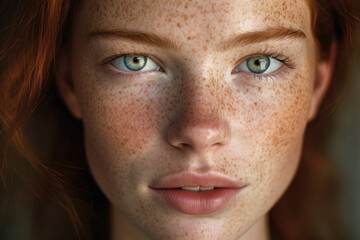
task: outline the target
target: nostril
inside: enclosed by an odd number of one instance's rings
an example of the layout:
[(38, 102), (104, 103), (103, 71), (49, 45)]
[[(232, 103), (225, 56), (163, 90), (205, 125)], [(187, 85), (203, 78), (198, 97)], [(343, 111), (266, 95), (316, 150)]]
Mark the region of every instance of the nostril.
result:
[(180, 148), (185, 149), (183, 150), (188, 149), (192, 148), (191, 144), (185, 143), (181, 143), (177, 146)]
[(224, 144), (219, 142), (218, 143), (214, 143), (213, 146), (219, 147)]
[(191, 145), (187, 143), (183, 143), (181, 144), (184, 148), (188, 148), (192, 146)]

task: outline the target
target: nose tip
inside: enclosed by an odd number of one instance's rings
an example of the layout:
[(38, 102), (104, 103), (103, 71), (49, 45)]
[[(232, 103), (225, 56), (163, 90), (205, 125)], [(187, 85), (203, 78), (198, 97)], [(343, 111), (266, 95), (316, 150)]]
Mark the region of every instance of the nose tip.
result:
[(227, 144), (230, 139), (230, 131), (225, 121), (221, 119), (215, 118), (207, 118), (205, 119), (188, 121), (190, 120), (178, 120), (172, 123), (169, 128), (168, 133), (168, 142), (173, 146), (183, 151), (194, 151), (198, 152), (207, 151), (213, 148), (221, 146)]

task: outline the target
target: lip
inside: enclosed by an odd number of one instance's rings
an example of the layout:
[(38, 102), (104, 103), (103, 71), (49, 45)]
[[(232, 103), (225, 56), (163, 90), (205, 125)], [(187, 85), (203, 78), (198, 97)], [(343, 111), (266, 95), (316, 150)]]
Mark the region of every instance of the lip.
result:
[[(229, 204), (235, 200), (237, 195), (248, 185), (244, 184), (241, 184), (221, 174), (215, 173), (210, 173), (200, 174), (189, 172), (183, 172), (176, 174), (170, 175), (163, 178), (153, 184), (149, 187), (151, 191), (159, 201), (165, 204), (172, 209), (185, 214), (194, 215), (205, 215), (214, 213), (226, 208)], [(178, 189), (182, 187), (198, 187), (196, 186), (205, 187), (214, 187), (214, 190), (196, 192)]]

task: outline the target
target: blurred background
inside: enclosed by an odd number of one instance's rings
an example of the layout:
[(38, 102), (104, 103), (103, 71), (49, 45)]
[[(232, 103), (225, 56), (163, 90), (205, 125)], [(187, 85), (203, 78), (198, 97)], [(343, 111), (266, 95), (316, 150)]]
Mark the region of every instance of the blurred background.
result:
[(360, 32), (358, 31), (357, 43), (353, 53), (349, 68), (345, 77), (349, 83), (345, 90), (343, 98), (339, 101), (338, 105), (332, 116), (335, 120), (335, 125), (328, 143), (326, 149), (329, 159), (336, 169), (338, 173), (341, 186), (341, 193), (338, 205), (340, 214), (343, 220), (354, 235), (355, 239), (360, 239), (360, 151), (360, 60)]

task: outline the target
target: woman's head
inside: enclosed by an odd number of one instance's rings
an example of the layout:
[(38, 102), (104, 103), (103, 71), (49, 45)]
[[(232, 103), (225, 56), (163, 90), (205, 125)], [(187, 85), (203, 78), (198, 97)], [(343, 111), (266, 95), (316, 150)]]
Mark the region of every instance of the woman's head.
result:
[[(341, 38), (338, 33), (330, 34), (332, 41), (322, 43), (316, 34), (320, 26), (313, 23), (319, 15), (318, 5), (304, 1), (206, 1), (157, 2), (151, 1), (93, 1), (79, 2), (73, 12), (67, 45), (56, 58), (58, 75), (57, 83), (60, 94), (73, 116), (83, 121), (86, 154), (89, 166), (96, 182), (114, 207), (114, 222), (130, 223), (134, 228), (150, 237), (158, 239), (208, 238), (236, 239), (250, 229), (264, 228), (266, 214), (286, 190), (294, 176), (300, 160), (305, 129), (307, 125), (315, 116), (332, 77), (335, 59)], [(202, 175), (213, 174), (228, 177), (243, 188), (229, 204), (206, 214), (202, 208), (195, 210), (182, 206), (170, 207), (157, 198), (151, 189), (169, 175), (188, 172)]]
[[(295, 174), (300, 158), (306, 124), (314, 117), (331, 77), (334, 57), (318, 62), (316, 41), (313, 34), (310, 9), (306, 1), (291, 2), (279, 0), (268, 2), (206, 1), (161, 2), (145, 1), (135, 3), (131, 1), (87, 1), (80, 4), (74, 16), (68, 52), (60, 64), (62, 77), (58, 81), (62, 96), (73, 115), (83, 121), (87, 157), (92, 174), (102, 190), (116, 209), (120, 218), (133, 224), (142, 232), (157, 239), (183, 239), (186, 232), (190, 238), (217, 238), (236, 239), (262, 219), (287, 188)], [(213, 173), (225, 176), (244, 187), (231, 203), (217, 211), (194, 210), (182, 205), (171, 208), (156, 199), (151, 187), (167, 176), (185, 172), (207, 175)]]

